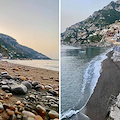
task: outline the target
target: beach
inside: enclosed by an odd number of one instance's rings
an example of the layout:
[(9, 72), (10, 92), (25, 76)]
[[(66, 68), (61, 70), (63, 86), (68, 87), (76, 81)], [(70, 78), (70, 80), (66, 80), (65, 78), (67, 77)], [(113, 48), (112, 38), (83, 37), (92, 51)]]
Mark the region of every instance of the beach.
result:
[(106, 120), (106, 116), (108, 111), (107, 111), (109, 106), (108, 104), (110, 96), (112, 95), (117, 96), (120, 92), (120, 87), (119, 89), (120, 83), (120, 62), (114, 62), (112, 61), (114, 60), (110, 59), (113, 53), (111, 52), (110, 51), (107, 55), (108, 57), (107, 59), (103, 61), (102, 66), (102, 72), (98, 80), (98, 82), (91, 97), (90, 98), (85, 108), (84, 107), (85, 111), (84, 113), (91, 119), (94, 120)]
[[(46, 120), (52, 118), (52, 119), (56, 118), (56, 120), (59, 116), (58, 117), (59, 103), (59, 72), (45, 69), (32, 67), (16, 64), (10, 63), (6, 61), (0, 61), (0, 71), (1, 75), (0, 82), (0, 117), (1, 115), (0, 119), (13, 119), (11, 118), (19, 119), (23, 119), (24, 116), (29, 117), (35, 120), (40, 119), (40, 120), (44, 119)], [(23, 94), (19, 95), (19, 92)], [(8, 89), (9, 85), (11, 87)], [(20, 88), (20, 91), (17, 90)], [(18, 110), (16, 113), (16, 109)], [(19, 87), (19, 88), (16, 87), (20, 86)]]

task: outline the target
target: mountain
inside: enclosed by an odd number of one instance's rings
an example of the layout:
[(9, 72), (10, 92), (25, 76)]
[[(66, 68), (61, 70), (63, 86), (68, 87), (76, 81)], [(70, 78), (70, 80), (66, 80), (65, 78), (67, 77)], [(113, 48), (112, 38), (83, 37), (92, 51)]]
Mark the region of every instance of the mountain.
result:
[[(98, 42), (102, 39), (102, 35), (99, 35), (100, 31), (103, 29), (108, 28), (110, 24), (114, 23), (116, 20), (120, 20), (120, 0), (119, 0), (115, 2), (113, 1), (111, 2), (106, 6), (102, 9), (98, 11), (96, 11), (86, 19), (85, 20), (75, 24), (66, 29), (66, 31), (62, 33), (61, 34), (61, 40), (63, 44), (78, 44), (80, 45), (85, 43), (94, 42)], [(95, 38), (95, 40), (92, 39)], [(93, 38), (90, 37), (92, 36)]]
[(28, 47), (21, 45), (13, 38), (7, 35), (3, 34), (0, 33), (0, 49), (3, 55), (8, 57), (8, 56), (12, 58), (13, 59), (19, 58), (24, 59), (22, 58), (31, 59), (50, 59), (50, 58), (44, 55), (43, 54), (36, 51)]

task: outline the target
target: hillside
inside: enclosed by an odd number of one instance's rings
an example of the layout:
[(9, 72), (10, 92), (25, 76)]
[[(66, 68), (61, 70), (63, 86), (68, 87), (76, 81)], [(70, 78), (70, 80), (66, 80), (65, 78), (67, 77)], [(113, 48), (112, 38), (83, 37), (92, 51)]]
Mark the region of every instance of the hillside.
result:
[(6, 53), (5, 54), (8, 58), (8, 56), (12, 59), (20, 58), (21, 59), (25, 59), (23, 58), (30, 59), (51, 59), (41, 53), (39, 53), (36, 51), (32, 49), (25, 46), (21, 45), (13, 38), (7, 35), (3, 34), (0, 33), (0, 45), (2, 49), (1, 48), (2, 52), (1, 50), (2, 54)]
[[(115, 2), (113, 1), (102, 9), (103, 10), (96, 11), (90, 16), (86, 19), (85, 20), (75, 24), (66, 29), (66, 31), (62, 33), (61, 34), (61, 40), (63, 44), (79, 44), (79, 45), (87, 43), (96, 42), (100, 42), (100, 40), (101, 40), (103, 36), (99, 35), (100, 31), (105, 28), (108, 28), (110, 24), (114, 23), (116, 20), (120, 20), (120, 0), (119, 0)], [(91, 36), (94, 38), (92, 40)], [(95, 37), (95, 40), (93, 40), (94, 39)]]

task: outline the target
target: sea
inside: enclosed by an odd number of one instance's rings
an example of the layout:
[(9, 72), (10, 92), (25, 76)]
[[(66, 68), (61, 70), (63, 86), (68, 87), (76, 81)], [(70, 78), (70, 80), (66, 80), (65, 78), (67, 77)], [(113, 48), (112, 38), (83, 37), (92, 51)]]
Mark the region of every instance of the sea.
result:
[(5, 59), (4, 61), (7, 61), (11, 63), (23, 65), (28, 66), (39, 68), (48, 69), (48, 70), (59, 71), (59, 60), (58, 59), (46, 60), (9, 60)]
[(113, 48), (99, 47), (75, 47), (62, 45), (61, 48), (61, 119), (70, 120), (71, 120), (70, 117), (75, 114), (76, 114), (84, 108), (88, 101), (90, 97), (93, 92), (101, 72), (102, 71), (101, 66), (102, 61), (106, 59), (107, 58), (106, 54)]

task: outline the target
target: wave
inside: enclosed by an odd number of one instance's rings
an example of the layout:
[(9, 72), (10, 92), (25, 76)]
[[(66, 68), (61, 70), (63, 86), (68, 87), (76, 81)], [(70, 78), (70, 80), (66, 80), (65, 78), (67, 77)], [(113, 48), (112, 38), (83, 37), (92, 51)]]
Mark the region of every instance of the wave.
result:
[[(90, 84), (91, 90), (91, 94), (92, 94), (95, 87), (97, 83), (98, 79), (100, 76), (100, 72), (102, 65), (101, 66), (102, 62), (103, 61), (108, 57), (105, 55), (113, 49), (111, 48), (107, 50), (105, 50), (107, 51), (93, 58), (88, 64), (88, 66), (86, 70), (85, 71), (84, 76), (83, 85), (81, 90), (84, 95), (84, 93), (85, 89), (87, 84), (91, 83)], [(77, 110), (73, 109), (75, 108), (75, 106), (72, 108), (61, 114), (61, 119), (69, 118), (74, 115), (81, 111), (86, 105), (88, 103), (85, 103), (85, 104), (81, 109)], [(80, 101), (76, 104), (77, 106)], [(89, 98), (88, 99), (89, 101)]]

